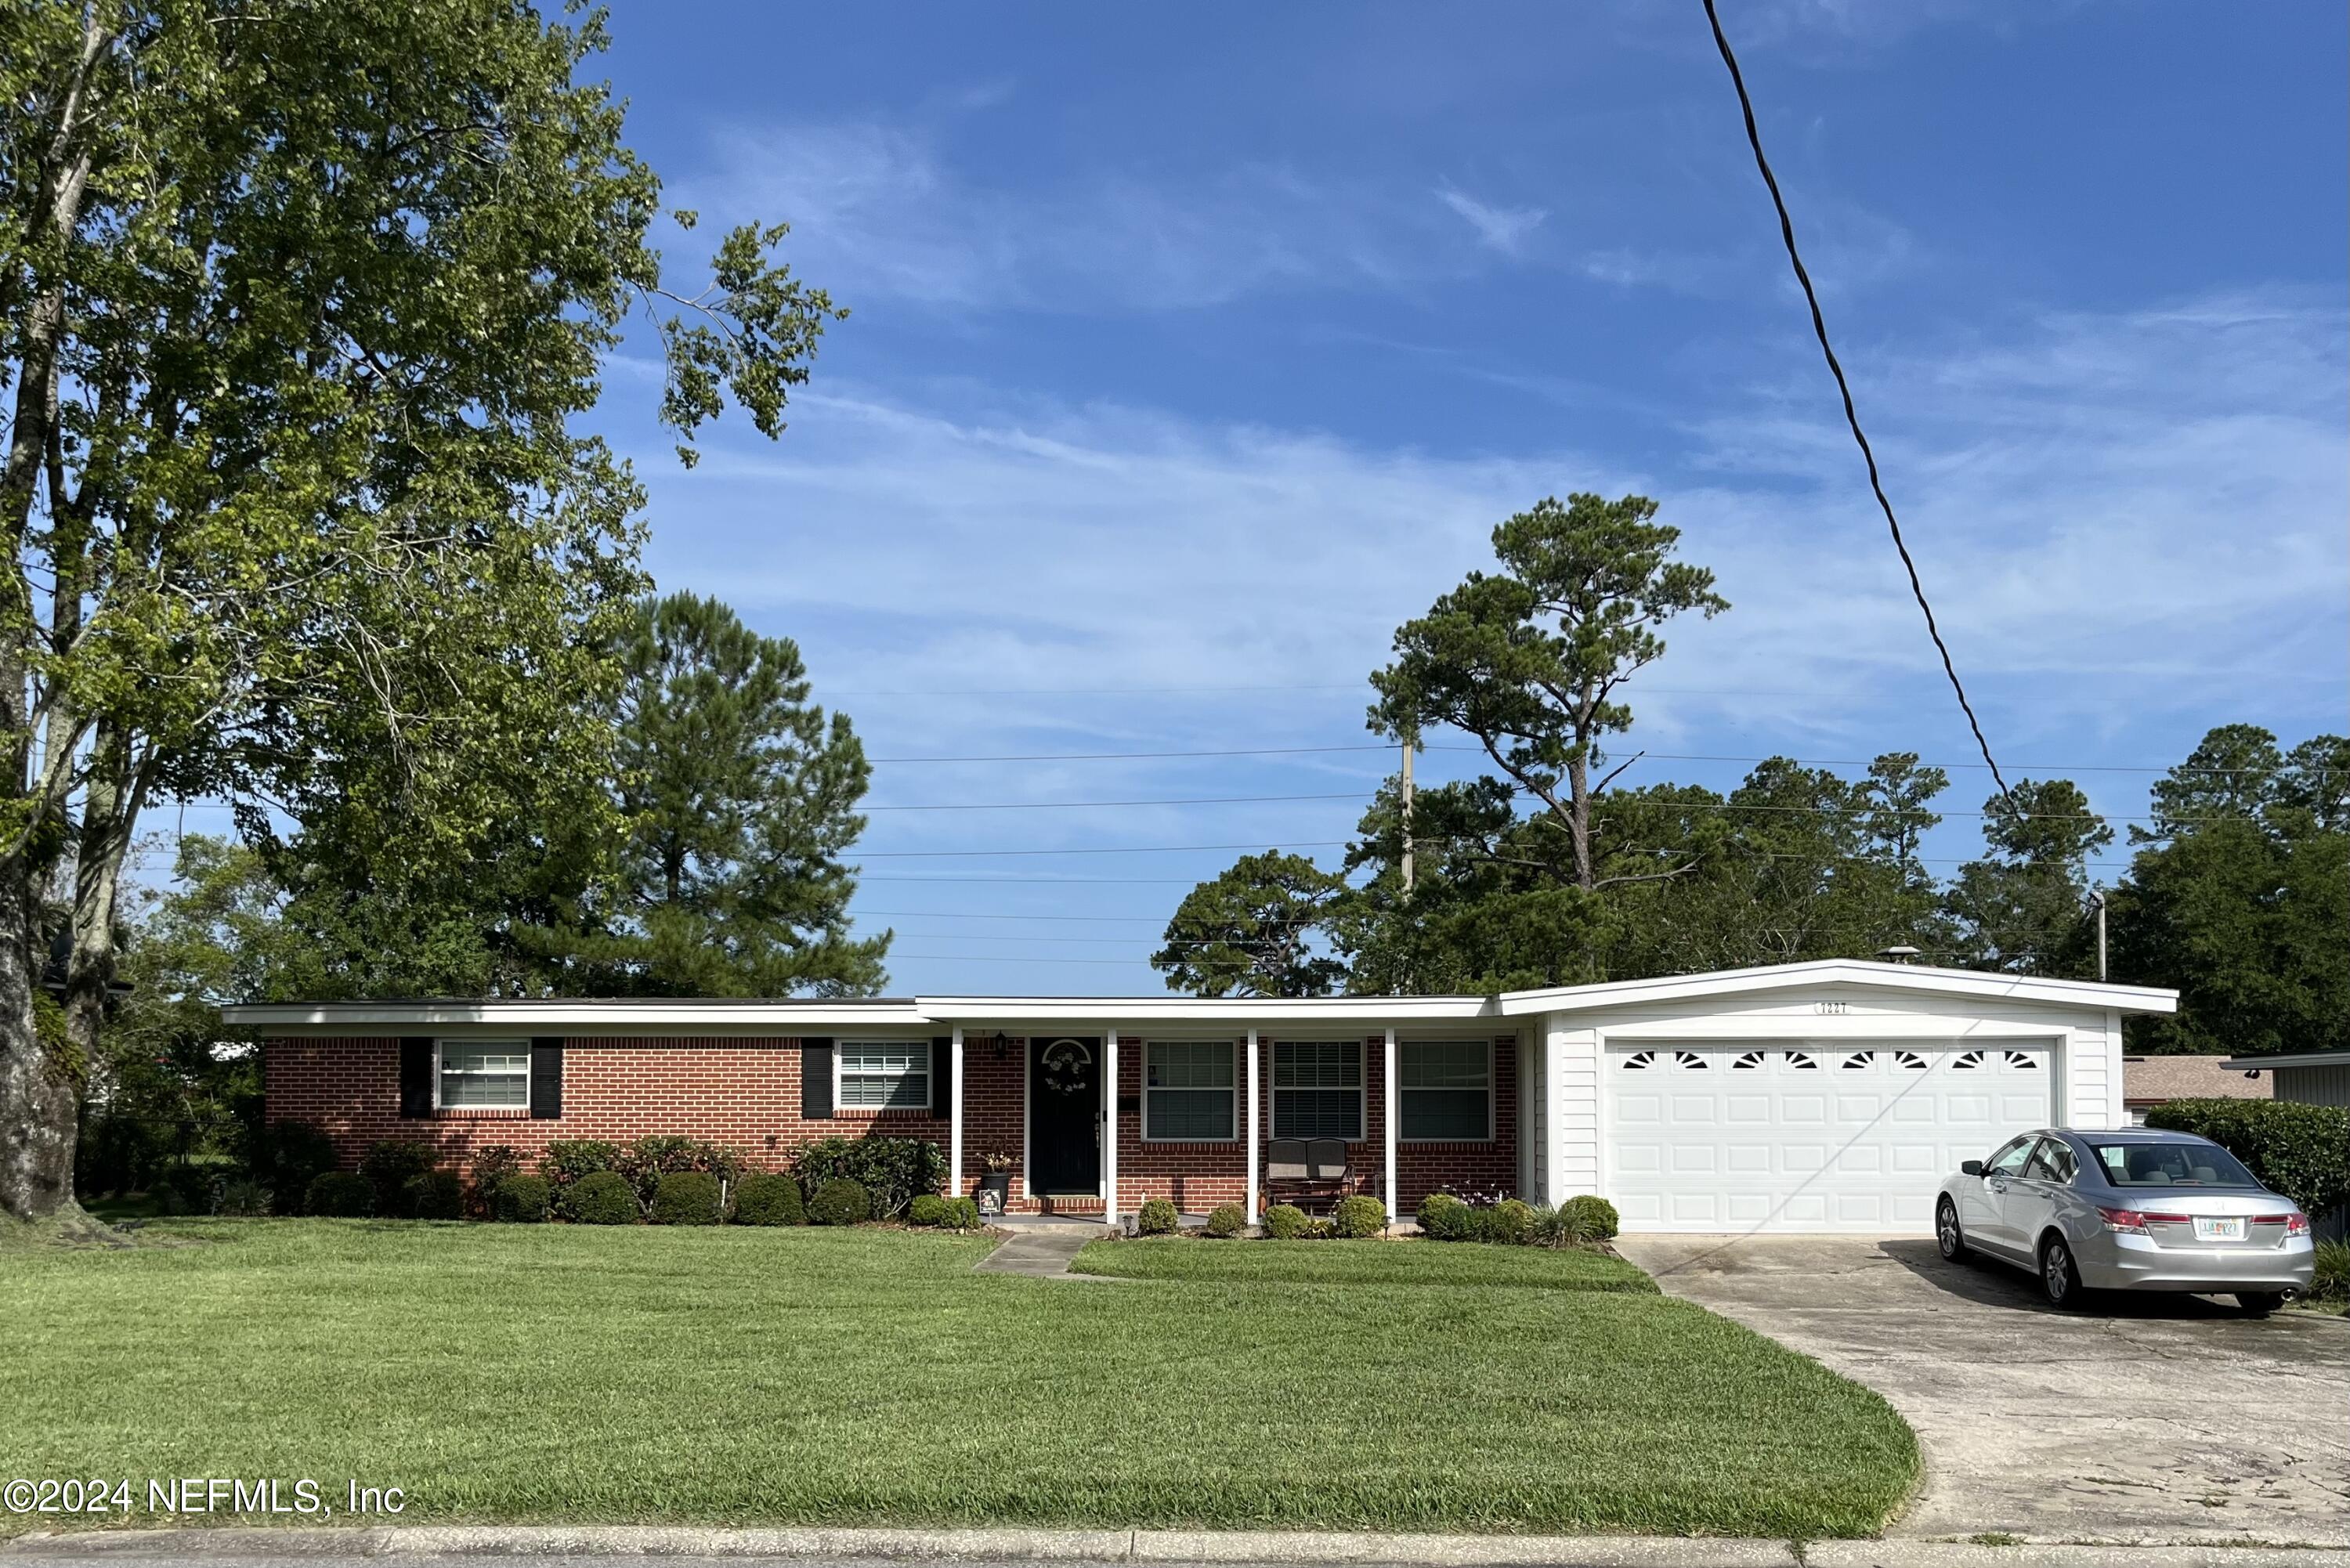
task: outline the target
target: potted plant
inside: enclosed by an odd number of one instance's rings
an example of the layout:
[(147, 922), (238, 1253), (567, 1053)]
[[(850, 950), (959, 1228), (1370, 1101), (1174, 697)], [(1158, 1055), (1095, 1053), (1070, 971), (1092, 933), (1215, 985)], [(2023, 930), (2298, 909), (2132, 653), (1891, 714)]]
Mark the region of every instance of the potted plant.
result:
[(1013, 1156), (1006, 1152), (993, 1151), (981, 1154), (979, 1158), (985, 1172), (978, 1187), (975, 1198), (982, 1216), (1001, 1216), (1008, 1208)]

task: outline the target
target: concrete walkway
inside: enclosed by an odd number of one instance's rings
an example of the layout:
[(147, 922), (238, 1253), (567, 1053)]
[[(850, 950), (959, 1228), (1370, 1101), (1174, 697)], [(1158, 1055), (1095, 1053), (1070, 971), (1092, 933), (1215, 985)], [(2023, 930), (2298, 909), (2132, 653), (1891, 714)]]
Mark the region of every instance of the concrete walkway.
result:
[(1665, 1291), (1733, 1318), (1881, 1393), (1918, 1432), (1928, 1469), (1920, 1497), (1890, 1530), (1898, 1535), (1950, 1538), (1999, 1531), (2035, 1540), (2296, 1543), (2350, 1548), (2350, 1323), (2295, 1311), (2254, 1320), (2228, 1303), (2191, 1295), (2115, 1294), (2072, 1314), (2047, 1308), (2029, 1274), (1991, 1262), (1945, 1263), (1929, 1239), (1637, 1235), (1618, 1239), (1619, 1252), (1652, 1274)]
[(1087, 1243), (1110, 1234), (1107, 1226), (1097, 1221), (1035, 1220), (1007, 1225), (1010, 1237), (974, 1267), (974, 1272), (1004, 1273), (1034, 1278), (1095, 1279), (1098, 1276), (1074, 1275), (1067, 1266)]
[(93, 1562), (201, 1563), (215, 1568), (309, 1567), (391, 1560), (422, 1568), (701, 1568), (760, 1560), (820, 1563), (928, 1561), (979, 1564), (1133, 1564), (1427, 1565), (1430, 1568), (2344, 1568), (2343, 1552), (2262, 1547), (2116, 1547), (1904, 1541), (1787, 1542), (1619, 1536), (1587, 1537), (1104, 1530), (416, 1526), (363, 1530), (274, 1529), (96, 1530), (0, 1542), (0, 1563), (9, 1568), (85, 1568)]

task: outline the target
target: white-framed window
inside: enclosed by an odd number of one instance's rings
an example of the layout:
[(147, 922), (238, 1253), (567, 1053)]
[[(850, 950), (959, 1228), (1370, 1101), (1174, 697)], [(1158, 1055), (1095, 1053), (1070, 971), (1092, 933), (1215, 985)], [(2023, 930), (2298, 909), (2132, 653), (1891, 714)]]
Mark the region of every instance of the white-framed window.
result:
[(435, 1073), (436, 1106), (447, 1109), (529, 1109), (530, 1046), (526, 1040), (439, 1042)]
[(1357, 1142), (1364, 1137), (1364, 1098), (1361, 1041), (1276, 1041), (1274, 1045), (1272, 1137), (1298, 1138), (1336, 1137)]
[(863, 1041), (842, 1040), (836, 1046), (837, 1105), (842, 1108), (884, 1110), (928, 1110), (931, 1104), (931, 1073), (933, 1050), (930, 1040)]
[(1400, 1139), (1411, 1142), (1489, 1141), (1492, 1135), (1492, 1078), (1491, 1041), (1399, 1041)]
[(1144, 1070), (1143, 1137), (1147, 1141), (1229, 1142), (1235, 1138), (1237, 1096), (1233, 1044), (1229, 1041), (1146, 1041)]

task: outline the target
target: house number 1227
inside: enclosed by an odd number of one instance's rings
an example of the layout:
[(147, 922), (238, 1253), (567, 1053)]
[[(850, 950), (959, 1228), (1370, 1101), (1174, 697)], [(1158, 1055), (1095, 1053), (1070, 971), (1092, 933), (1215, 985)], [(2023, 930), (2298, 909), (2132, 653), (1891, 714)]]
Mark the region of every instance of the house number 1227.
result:
[(1815, 1012), (1824, 1015), (1843, 1015), (1847, 1012), (1848, 1002), (1841, 1001), (1823, 1001), (1815, 1002)]

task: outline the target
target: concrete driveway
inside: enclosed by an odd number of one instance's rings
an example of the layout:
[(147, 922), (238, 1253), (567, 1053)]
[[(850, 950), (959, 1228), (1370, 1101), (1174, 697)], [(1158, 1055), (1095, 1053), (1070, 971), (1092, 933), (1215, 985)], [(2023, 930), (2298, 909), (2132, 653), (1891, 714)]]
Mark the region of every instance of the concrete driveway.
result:
[(1666, 1290), (1744, 1324), (1882, 1393), (1918, 1433), (1928, 1463), (1924, 1491), (1893, 1533), (1948, 1537), (1998, 1531), (2050, 1541), (2272, 1542), (2350, 1545), (2350, 1321), (2286, 1311), (2259, 1321), (2207, 1297), (2106, 1297), (2085, 1314), (2059, 1314), (2043, 1305), (2029, 1275), (1992, 1263), (1945, 1264), (1930, 1240), (1787, 1237), (1626, 1236), (1617, 1246)]

